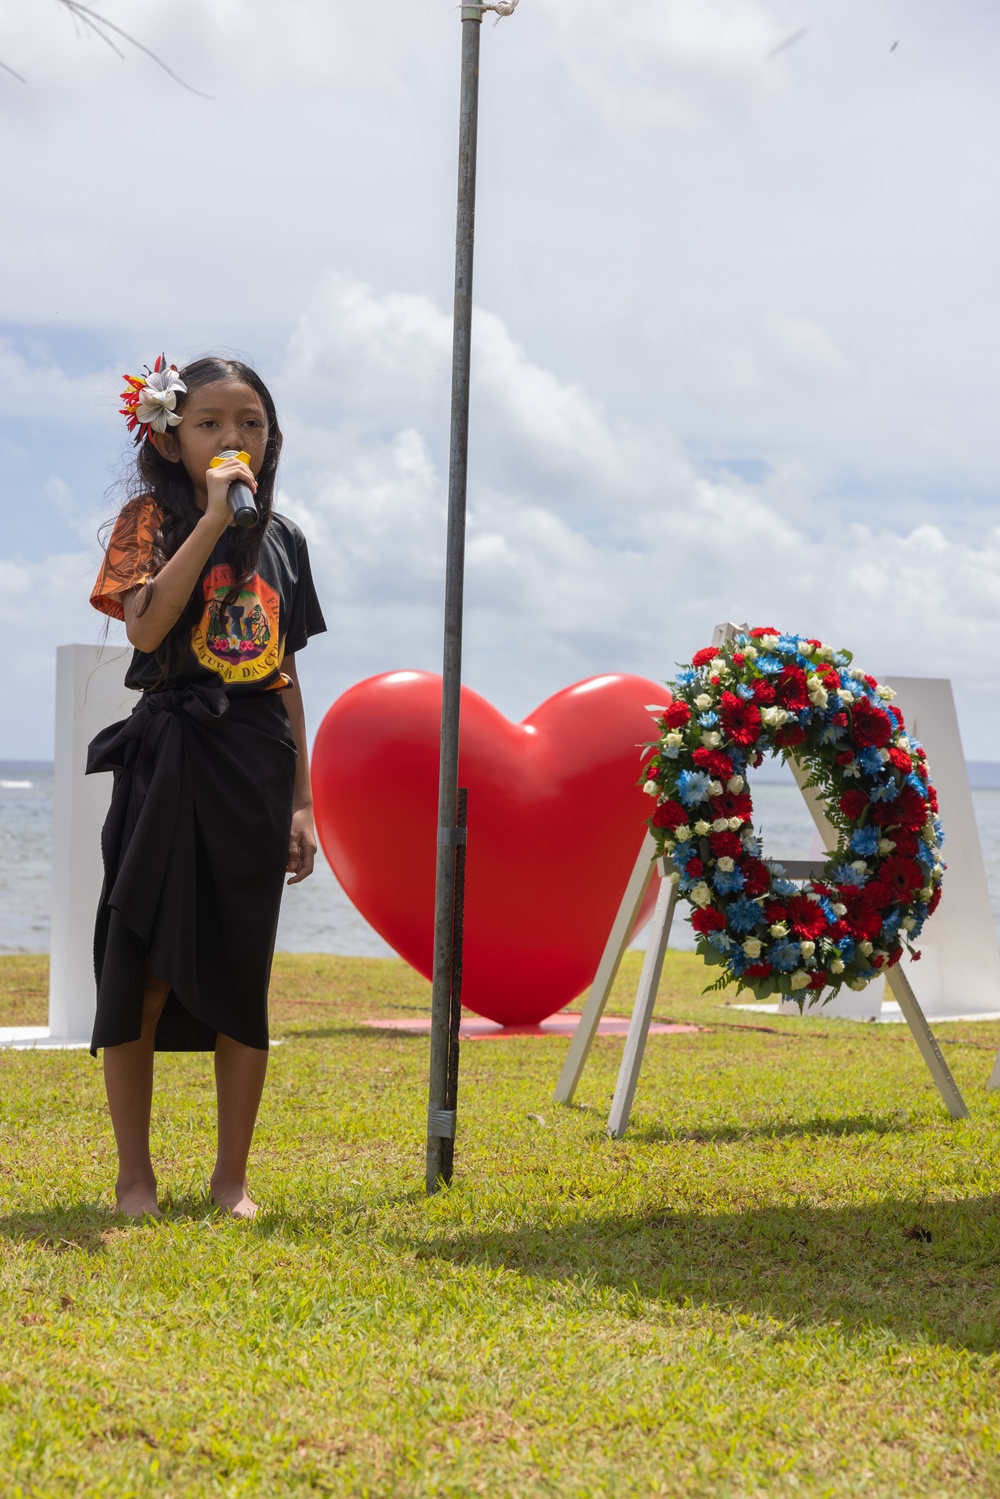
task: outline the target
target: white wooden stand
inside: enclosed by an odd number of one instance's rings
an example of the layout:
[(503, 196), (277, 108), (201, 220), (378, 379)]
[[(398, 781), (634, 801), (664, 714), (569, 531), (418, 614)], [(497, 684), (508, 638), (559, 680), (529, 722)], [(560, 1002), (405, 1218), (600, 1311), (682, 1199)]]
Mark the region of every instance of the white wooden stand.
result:
[[(649, 930), (648, 943), (607, 1126), (610, 1138), (622, 1138), (627, 1129), (661, 974), (677, 897), (667, 860), (656, 860), (654, 838), (647, 833), (610, 935), (555, 1091), (555, 1101), (570, 1104), (574, 1095), (644, 895), (654, 875), (660, 878), (660, 890)], [(967, 1108), (907, 978), (898, 964), (885, 978), (911, 1030), (946, 1107), (953, 1118), (967, 1117)], [(804, 880), (821, 875), (823, 861), (782, 861), (788, 878)], [(823, 1014), (822, 1006), (817, 1006), (811, 1013)]]
[(90, 1046), (96, 1002), (93, 963), (94, 922), (102, 883), (100, 832), (110, 802), (112, 775), (84, 776), (89, 741), (109, 724), (129, 715), (137, 695), (122, 686), (130, 649), (69, 645), (57, 649), (49, 1023), (46, 1027), (0, 1028), (0, 1046), (66, 1048)]
[[(556, 1102), (571, 1103), (641, 905), (654, 873), (661, 879), (660, 891), (650, 927), (647, 948), (607, 1126), (609, 1137), (621, 1138), (627, 1129), (677, 899), (667, 861), (655, 859), (655, 841), (647, 831), (606, 945), (555, 1092)], [(886, 973), (886, 981), (911, 1031), (951, 1117), (967, 1117), (968, 1110), (915, 995), (908, 974), (901, 963)], [(837, 834), (825, 818), (824, 805), (816, 790), (804, 787), (808, 775), (791, 759), (790, 765), (826, 849), (835, 846)], [(806, 880), (821, 875), (825, 863), (821, 860), (781, 861), (789, 879)], [(712, 644), (718, 646), (747, 627), (725, 624), (716, 627)], [(990, 1087), (1000, 1086), (1000, 1057), (990, 1080)], [(826, 1009), (817, 1005), (808, 1013), (822, 1015)], [(992, 939), (993, 959), (997, 958), (995, 935)], [(985, 892), (985, 875), (980, 879)], [(964, 760), (960, 771), (965, 778)]]

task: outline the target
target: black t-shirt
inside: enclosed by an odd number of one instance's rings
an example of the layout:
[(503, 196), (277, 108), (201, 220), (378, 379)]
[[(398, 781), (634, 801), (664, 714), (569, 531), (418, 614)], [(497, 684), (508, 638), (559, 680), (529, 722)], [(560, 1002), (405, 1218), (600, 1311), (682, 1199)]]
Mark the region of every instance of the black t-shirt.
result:
[[(231, 605), (224, 602), (234, 577), (229, 561), (232, 531), (224, 532), (202, 572), (201, 585), (206, 607), (191, 634), (191, 648), (181, 669), (170, 677), (172, 686), (193, 683), (221, 685), (234, 692), (284, 686), (280, 669), (283, 658), (302, 649), (310, 637), (327, 630), (313, 583), (306, 541), (299, 527), (286, 516), (273, 512), (265, 530), (255, 571)], [(151, 577), (153, 544), (162, 517), (154, 501), (147, 499), (125, 506), (114, 527), (103, 566), (91, 596), (92, 605), (115, 618), (124, 618), (121, 597)], [(154, 655), (135, 650), (125, 678), (126, 686), (139, 690), (160, 686), (161, 668)]]

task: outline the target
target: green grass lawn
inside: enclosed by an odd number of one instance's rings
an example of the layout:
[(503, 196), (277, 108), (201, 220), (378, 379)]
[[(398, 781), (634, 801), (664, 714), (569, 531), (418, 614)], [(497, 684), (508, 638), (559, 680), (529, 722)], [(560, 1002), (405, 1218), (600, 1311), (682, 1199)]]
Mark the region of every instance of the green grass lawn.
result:
[[(364, 1016), (427, 1012), (429, 986), (396, 961), (279, 957), (273, 983), (274, 1049), (251, 1177), (265, 1212), (252, 1226), (213, 1217), (206, 1195), (214, 1105), (207, 1058), (172, 1054), (159, 1060), (153, 1128), (166, 1220), (125, 1227), (108, 1212), (114, 1163), (98, 1065), (85, 1053), (0, 1053), (0, 1492), (2, 1496), (491, 1496), (1000, 1495), (1000, 1096), (985, 1093), (1000, 1025), (941, 1026), (939, 1036), (973, 1115), (951, 1123), (905, 1027), (754, 1017), (699, 994), (706, 972), (693, 956), (670, 954), (657, 1016), (704, 1024), (704, 1031), (651, 1038), (628, 1138), (608, 1143), (602, 1130), (623, 1043), (599, 1039), (573, 1109), (551, 1103), (567, 1041), (554, 1038), (469, 1043), (463, 1048), (456, 1186), (428, 1200), (422, 1192), (427, 1039), (362, 1028)], [(45, 960), (0, 958), (0, 1024), (45, 1023)], [(639, 962), (630, 954), (613, 1008), (624, 1012)]]

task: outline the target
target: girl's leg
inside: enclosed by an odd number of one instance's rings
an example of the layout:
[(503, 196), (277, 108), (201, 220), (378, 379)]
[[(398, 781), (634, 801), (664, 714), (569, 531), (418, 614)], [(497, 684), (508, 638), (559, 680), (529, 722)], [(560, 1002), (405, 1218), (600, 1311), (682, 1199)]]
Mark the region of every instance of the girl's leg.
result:
[(156, 1198), (156, 1181), (149, 1150), (149, 1135), (153, 1078), (155, 1030), (169, 992), (169, 984), (147, 971), (143, 1001), (142, 1033), (139, 1040), (104, 1049), (104, 1078), (118, 1153), (119, 1166), (116, 1184), (116, 1210), (131, 1217), (160, 1216)]
[(246, 1167), (267, 1067), (268, 1053), (239, 1043), (219, 1032), (216, 1043), (215, 1062), (218, 1114), (218, 1153), (211, 1179), (211, 1194), (215, 1202), (230, 1209), (234, 1216), (253, 1219), (258, 1207), (249, 1196), (246, 1177)]

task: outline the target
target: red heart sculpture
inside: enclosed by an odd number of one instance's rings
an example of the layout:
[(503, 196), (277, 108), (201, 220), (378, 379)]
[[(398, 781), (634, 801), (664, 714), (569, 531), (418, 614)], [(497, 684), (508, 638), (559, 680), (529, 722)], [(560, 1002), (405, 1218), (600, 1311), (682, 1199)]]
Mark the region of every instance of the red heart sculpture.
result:
[[(460, 781), (469, 791), (462, 1003), (478, 1014), (505, 1025), (535, 1024), (564, 1007), (591, 982), (642, 839), (650, 804), (637, 785), (640, 746), (653, 732), (645, 705), (670, 702), (663, 686), (635, 676), (605, 675), (573, 685), (552, 696), (522, 723), (514, 725), (471, 689), (462, 689)], [(349, 897), (366, 919), (404, 959), (427, 977), (431, 977), (442, 678), (425, 672), (401, 671), (376, 676), (351, 687), (329, 708), (315, 740), (312, 769), (317, 828), (326, 857)], [(647, 920), (654, 904), (652, 891), (638, 919)]]

